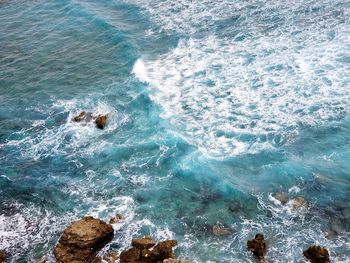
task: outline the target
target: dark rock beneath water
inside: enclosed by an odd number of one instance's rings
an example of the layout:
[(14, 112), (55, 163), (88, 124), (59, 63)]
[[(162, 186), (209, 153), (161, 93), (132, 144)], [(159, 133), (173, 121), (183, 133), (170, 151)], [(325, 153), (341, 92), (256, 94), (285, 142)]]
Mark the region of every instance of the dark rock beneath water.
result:
[(87, 112), (83, 111), (81, 112), (80, 113), (80, 114), (72, 118), (72, 120), (76, 122), (80, 122), (84, 121), (85, 122), (89, 122), (94, 118), (91, 112)]
[(263, 234), (259, 233), (257, 233), (254, 239), (247, 241), (247, 246), (248, 250), (252, 252), (259, 260), (259, 262), (265, 262), (266, 246), (266, 242), (265, 242)]
[(284, 192), (277, 192), (274, 197), (284, 205), (289, 201), (288, 195)]
[(105, 127), (107, 120), (107, 114), (105, 115), (98, 115), (98, 116), (95, 121), (97, 127), (101, 129), (103, 129)]
[(113, 227), (101, 220), (89, 216), (74, 222), (64, 230), (64, 232), (54, 250), (54, 254), (58, 263), (81, 263), (92, 262), (96, 259), (96, 255), (105, 245), (111, 241), (114, 235)]
[(329, 253), (327, 249), (322, 247), (313, 245), (303, 252), (303, 255), (313, 263), (326, 263), (330, 262), (329, 257)]
[(119, 214), (116, 214), (115, 216), (110, 219), (109, 224), (115, 224), (119, 222), (123, 219), (123, 216)]
[(293, 203), (293, 207), (294, 209), (298, 209), (302, 207), (302, 205), (303, 207), (305, 203), (305, 199), (303, 197), (299, 196), (295, 198)]
[(5, 263), (7, 256), (6, 252), (4, 250), (0, 250), (0, 263)]
[(224, 236), (232, 234), (232, 232), (233, 232), (231, 228), (226, 227), (219, 225), (214, 225), (212, 229), (214, 235), (219, 236)]

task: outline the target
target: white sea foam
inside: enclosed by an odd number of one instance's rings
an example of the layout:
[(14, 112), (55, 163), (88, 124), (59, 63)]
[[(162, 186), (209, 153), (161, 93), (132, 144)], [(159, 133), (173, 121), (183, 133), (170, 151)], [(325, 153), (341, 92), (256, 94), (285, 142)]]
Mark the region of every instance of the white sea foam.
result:
[[(348, 65), (339, 61), (339, 57), (349, 52), (348, 41), (350, 33), (349, 26), (332, 16), (333, 8), (328, 11), (326, 1), (315, 5), (321, 8), (326, 8), (317, 22), (313, 21), (315, 14), (303, 16), (304, 1), (298, 1), (292, 6), (284, 1), (264, 2), (253, 1), (234, 3), (223, 0), (214, 4), (209, 1), (179, 1), (175, 3), (167, 1), (155, 4), (147, 4), (142, 1), (138, 1), (164, 30), (175, 30), (188, 34), (189, 38), (181, 39), (175, 49), (152, 60), (140, 59), (134, 64), (133, 72), (140, 81), (149, 82), (150, 98), (162, 108), (162, 117), (168, 119), (181, 134), (191, 143), (195, 145), (204, 153), (214, 157), (221, 157), (253, 152), (276, 147), (292, 141), (303, 126), (316, 126), (344, 117), (350, 111), (350, 101)], [(245, 21), (236, 28), (244, 37), (238, 41), (236, 37), (220, 35), (209, 27), (206, 36), (199, 38), (191, 35), (206, 25), (214, 27), (217, 22), (226, 18), (234, 18), (236, 15)], [(272, 23), (270, 15), (283, 22), (275, 29), (268, 30)], [(343, 10), (338, 10), (340, 16), (346, 16)], [(248, 8), (252, 4), (256, 4), (256, 8)], [(257, 12), (254, 17), (248, 12)], [(228, 30), (233, 29), (227, 25)]]
[[(92, 155), (99, 151), (102, 151), (104, 146), (108, 146), (110, 143), (102, 139), (96, 140), (97, 137), (102, 137), (106, 134), (111, 133), (129, 121), (128, 116), (119, 113), (112, 107), (102, 102), (95, 103), (88, 99), (84, 101), (72, 100), (67, 101), (59, 100), (52, 106), (52, 110), (58, 110), (62, 113), (69, 113), (68, 118), (61, 123), (49, 128), (45, 128), (45, 120), (33, 121), (32, 126), (15, 133), (18, 138), (9, 140), (0, 145), (0, 148), (5, 147), (17, 147), (23, 156), (27, 158), (31, 158), (35, 160), (45, 157), (55, 155)], [(96, 129), (94, 122), (84, 123), (86, 122), (79, 123), (73, 122), (72, 118), (80, 113), (83, 110), (97, 114), (108, 114), (108, 123), (103, 130)], [(78, 167), (81, 164), (76, 163)], [(66, 138), (70, 138), (68, 142)], [(81, 105), (85, 106), (83, 109)]]

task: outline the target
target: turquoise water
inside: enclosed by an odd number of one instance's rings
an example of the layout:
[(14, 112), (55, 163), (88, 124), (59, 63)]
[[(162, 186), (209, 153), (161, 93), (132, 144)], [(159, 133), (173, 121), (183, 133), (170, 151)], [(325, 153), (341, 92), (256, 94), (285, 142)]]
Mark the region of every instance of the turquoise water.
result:
[[(129, 246), (131, 237), (149, 234), (157, 239), (176, 238), (179, 242), (176, 255), (198, 262), (256, 262), (245, 249), (246, 241), (262, 231), (269, 242), (267, 262), (301, 262), (303, 249), (315, 243), (328, 247), (334, 262), (350, 262), (350, 2), (345, 0), (247, 1), (169, 0), (93, 1), (82, 0), (40, 1), (0, 1), (0, 247), (11, 254), (10, 262), (35, 262), (44, 255), (53, 263), (52, 250), (64, 228), (73, 220), (88, 214), (107, 220), (118, 212), (126, 218), (115, 226), (116, 234), (110, 247), (118, 251)], [(105, 130), (97, 130), (93, 124), (74, 123), (70, 119), (82, 110), (111, 115)], [(272, 196), (279, 191), (284, 191), (292, 198), (303, 196), (307, 204), (302, 209), (293, 209), (291, 204), (282, 205)], [(213, 225), (222, 225), (233, 229), (232, 235), (219, 237), (212, 234)]]

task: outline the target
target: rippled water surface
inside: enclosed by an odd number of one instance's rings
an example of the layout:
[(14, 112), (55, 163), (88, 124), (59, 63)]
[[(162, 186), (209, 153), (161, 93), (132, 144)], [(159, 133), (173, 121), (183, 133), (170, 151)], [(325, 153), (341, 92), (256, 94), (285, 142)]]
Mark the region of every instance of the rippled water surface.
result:
[[(54, 262), (52, 250), (67, 223), (88, 214), (107, 220), (118, 212), (126, 218), (115, 226), (116, 235), (109, 247), (118, 251), (129, 246), (131, 238), (148, 234), (158, 239), (175, 238), (180, 242), (175, 252), (179, 257), (199, 262), (256, 262), (246, 250), (246, 241), (262, 231), (268, 240), (267, 262), (299, 262), (303, 260), (302, 250), (315, 243), (328, 247), (334, 262), (350, 262), (350, 4), (349, 0), (289, 1), (226, 0), (216, 1), (203, 0), (155, 1), (136, 0), (124, 1), (114, 0), (96, 1), (78, 0), (44, 1), (0, 0), (0, 248), (10, 252), (10, 262), (36, 262), (45, 254), (49, 262)], [(82, 110), (110, 114), (105, 130), (97, 130), (93, 123), (75, 123), (70, 120)], [(217, 225), (228, 227), (233, 231), (229, 236), (214, 236), (212, 228)], [(291, 201), (284, 206), (274, 198), (276, 192), (286, 192)], [(300, 210), (293, 208), (292, 199), (302, 195), (306, 203)]]

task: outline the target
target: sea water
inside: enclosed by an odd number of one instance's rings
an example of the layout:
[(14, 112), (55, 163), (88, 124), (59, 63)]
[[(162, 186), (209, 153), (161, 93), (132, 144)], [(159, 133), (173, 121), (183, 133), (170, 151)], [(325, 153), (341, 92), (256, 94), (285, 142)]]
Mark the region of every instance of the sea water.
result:
[[(268, 241), (267, 262), (299, 262), (303, 260), (302, 251), (312, 244), (319, 244), (329, 249), (333, 262), (350, 262), (350, 2), (346, 0), (270, 0), (219, 0), (153, 0), (111, 0), (99, 1), (77, 0), (1, 0), (0, 5), (0, 248), (10, 253), (10, 262), (37, 262), (44, 254), (49, 262), (54, 262), (52, 251), (61, 233), (69, 223), (87, 214), (107, 220), (119, 212), (125, 219), (115, 225), (115, 236), (108, 248), (119, 251), (128, 247), (132, 237), (150, 235), (157, 240), (176, 238), (179, 244), (175, 251), (178, 257), (196, 262), (256, 262), (246, 248), (246, 241), (261, 231)], [(108, 123), (104, 130), (96, 129), (93, 123), (75, 123), (70, 119), (83, 110), (98, 114), (109, 113)], [(291, 200), (299, 195), (305, 199), (305, 206), (296, 210), (290, 203), (283, 205), (274, 197), (276, 192), (285, 192)], [(226, 236), (213, 236), (213, 226), (225, 226), (233, 232)]]

